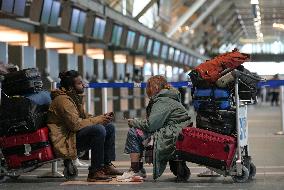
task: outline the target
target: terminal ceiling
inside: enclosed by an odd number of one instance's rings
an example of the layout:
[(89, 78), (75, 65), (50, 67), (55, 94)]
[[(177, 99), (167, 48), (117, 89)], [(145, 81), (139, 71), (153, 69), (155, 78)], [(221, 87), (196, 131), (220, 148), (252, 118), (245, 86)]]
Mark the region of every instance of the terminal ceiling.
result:
[[(218, 52), (218, 49), (224, 44), (234, 44), (239, 47), (246, 43), (260, 43), (264, 42), (269, 43), (276, 41), (282, 41), (284, 32), (284, 0), (260, 0), (252, 2), (257, 4), (251, 4), (250, 0), (165, 0), (147, 0), (150, 4), (152, 1), (152, 7), (156, 6), (158, 11), (154, 18), (155, 22), (152, 28), (166, 34), (171, 31), (180, 18), (184, 17), (190, 9), (194, 9), (198, 1), (201, 2), (198, 7), (175, 31), (171, 37), (189, 47), (195, 50), (199, 50), (202, 47), (205, 52)], [(137, 15), (133, 15), (133, 5), (141, 0), (100, 0), (100, 2), (109, 6), (119, 11), (123, 12), (125, 6), (126, 10), (124, 14), (135, 17)], [(274, 23), (278, 24), (277, 27), (273, 27)], [(200, 22), (200, 17), (203, 17), (204, 19)], [(217, 3), (214, 8), (214, 2)], [(194, 25), (194, 29), (190, 28)]]

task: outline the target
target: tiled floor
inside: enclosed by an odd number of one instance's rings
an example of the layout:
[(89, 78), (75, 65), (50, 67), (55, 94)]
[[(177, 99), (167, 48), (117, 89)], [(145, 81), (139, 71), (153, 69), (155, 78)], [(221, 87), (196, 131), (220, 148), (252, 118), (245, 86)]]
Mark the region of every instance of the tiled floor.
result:
[[(267, 105), (259, 105), (255, 106), (250, 106), (248, 111), (249, 131), (249, 148), (253, 161), (257, 168), (257, 173), (255, 179), (249, 183), (239, 184), (234, 183), (230, 177), (206, 178), (199, 178), (195, 175), (204, 170), (204, 168), (195, 164), (187, 163), (191, 170), (191, 178), (185, 183), (175, 183), (173, 174), (167, 169), (162, 177), (157, 180), (156, 182), (152, 180), (152, 166), (146, 166), (148, 177), (144, 183), (137, 183), (133, 184), (112, 182), (111, 184), (86, 183), (86, 177), (88, 172), (86, 168), (79, 168), (79, 176), (77, 180), (72, 182), (67, 182), (63, 179), (47, 179), (37, 178), (38, 175), (41, 175), (50, 170), (50, 166), (47, 165), (30, 173), (25, 173), (16, 181), (9, 179), (4, 183), (0, 184), (0, 189), (18, 190), (21, 189), (46, 189), (50, 190), (57, 189), (98, 189), (102, 190), (107, 189), (122, 189), (124, 190), (133, 189), (137, 190), (142, 189), (157, 189), (161, 190), (180, 189), (238, 189), (253, 189), (257, 190), (264, 189), (284, 189), (284, 136), (275, 135), (274, 133), (281, 130), (281, 126), (280, 107), (271, 107)], [(129, 166), (128, 155), (123, 155), (123, 148), (128, 127), (125, 121), (116, 122), (117, 136), (117, 162), (115, 163), (118, 168), (122, 170), (127, 170)], [(62, 171), (62, 165), (60, 162), (58, 171)]]

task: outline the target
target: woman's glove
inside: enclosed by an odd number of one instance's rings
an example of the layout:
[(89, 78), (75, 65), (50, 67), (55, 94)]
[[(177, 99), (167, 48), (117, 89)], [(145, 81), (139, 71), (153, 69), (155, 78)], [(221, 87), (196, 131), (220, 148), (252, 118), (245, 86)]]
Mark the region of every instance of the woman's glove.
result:
[(128, 119), (128, 124), (129, 128), (132, 128), (134, 124), (134, 119)]

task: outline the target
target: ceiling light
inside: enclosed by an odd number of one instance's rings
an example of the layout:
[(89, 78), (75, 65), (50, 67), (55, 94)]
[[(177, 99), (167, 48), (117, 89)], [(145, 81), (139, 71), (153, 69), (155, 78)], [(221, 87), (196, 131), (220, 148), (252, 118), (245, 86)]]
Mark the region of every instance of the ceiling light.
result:
[(114, 57), (114, 62), (117, 63), (126, 63), (127, 61), (126, 54), (115, 54)]
[(284, 24), (273, 23), (272, 27), (273, 25), (273, 28), (277, 28), (284, 29)]
[(251, 0), (251, 4), (259, 4), (259, 1), (257, 0)]
[(58, 49), (57, 52), (60, 53), (69, 54), (73, 54), (74, 52), (74, 50), (72, 49)]
[(100, 60), (104, 59), (104, 50), (102, 49), (87, 49), (87, 50), (86, 54), (90, 57), (94, 59), (102, 59)]
[(135, 66), (142, 67), (143, 67), (144, 63), (144, 61), (143, 57), (135, 57), (135, 63), (134, 61)]

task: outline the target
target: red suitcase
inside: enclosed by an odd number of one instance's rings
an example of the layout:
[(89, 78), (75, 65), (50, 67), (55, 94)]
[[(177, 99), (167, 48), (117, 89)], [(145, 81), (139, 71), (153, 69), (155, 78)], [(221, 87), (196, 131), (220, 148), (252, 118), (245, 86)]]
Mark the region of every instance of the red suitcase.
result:
[(179, 136), (176, 146), (177, 154), (181, 156), (181, 158), (187, 161), (212, 167), (225, 170), (230, 168), (232, 162), (236, 151), (237, 143), (236, 138), (201, 129), (192, 127), (188, 127), (183, 129), (181, 134)]
[(47, 161), (55, 159), (53, 153), (52, 148), (48, 140), (48, 127), (38, 129), (38, 130), (32, 133), (26, 134), (22, 134), (13, 136), (5, 137), (0, 138), (0, 146), (8, 166), (11, 169), (16, 169), (22, 167), (26, 167), (31, 166), (38, 163)]

